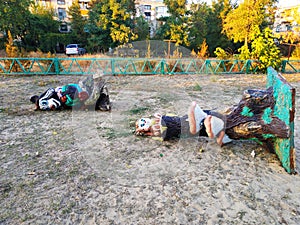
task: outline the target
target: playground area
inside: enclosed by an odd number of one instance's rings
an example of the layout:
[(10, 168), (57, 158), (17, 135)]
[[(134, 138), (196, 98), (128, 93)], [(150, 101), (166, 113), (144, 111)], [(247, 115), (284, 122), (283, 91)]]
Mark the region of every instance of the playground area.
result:
[[(34, 111), (35, 106), (29, 102), (30, 96), (44, 92), (47, 88), (60, 86), (69, 83), (77, 83), (81, 76), (1, 76), (0, 85), (0, 205), (0, 224), (167, 224), (297, 224), (300, 220), (300, 175), (287, 173), (274, 153), (270, 152), (254, 141), (248, 140), (238, 140), (220, 147), (215, 142), (204, 137), (182, 138), (176, 141), (163, 142), (146, 137), (134, 136), (134, 124), (136, 119), (153, 114), (157, 112), (184, 115), (192, 101), (196, 101), (204, 109), (211, 109), (222, 112), (239, 102), (245, 89), (266, 89), (266, 75), (210, 75), (105, 76), (112, 103), (112, 112), (67, 110), (63, 111)], [(300, 74), (282, 74), (296, 90), (296, 106), (294, 139), (296, 151), (296, 171), (299, 172), (300, 160), (300, 94)]]

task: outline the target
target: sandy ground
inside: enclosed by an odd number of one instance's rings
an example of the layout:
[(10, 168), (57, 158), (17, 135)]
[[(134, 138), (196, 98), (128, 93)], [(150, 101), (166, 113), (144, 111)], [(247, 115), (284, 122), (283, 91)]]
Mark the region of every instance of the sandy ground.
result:
[[(235, 141), (221, 148), (212, 140), (204, 138), (185, 138), (171, 142), (161, 142), (150, 138), (133, 136), (134, 129), (132, 125), (137, 118), (157, 112), (184, 115), (191, 101), (196, 100), (204, 109), (213, 109), (221, 111), (239, 102), (243, 91), (252, 88), (264, 89), (265, 85), (265, 75), (230, 75), (224, 76), (208, 75), (194, 76), (121, 76), (107, 77), (113, 108), (112, 112), (76, 111), (37, 112), (29, 101), (31, 95), (41, 93), (49, 87), (54, 87), (69, 83), (79, 82), (80, 76), (0, 76), (0, 89), (0, 224), (184, 224), (300, 224), (300, 176), (287, 174), (280, 164), (276, 156), (252, 141)], [(300, 99), (298, 90), (300, 86), (299, 75), (291, 75), (287, 77), (296, 90), (295, 144), (297, 151), (297, 164), (300, 165), (299, 134), (300, 118), (299, 111)], [(254, 150), (257, 155), (253, 158), (250, 153)]]

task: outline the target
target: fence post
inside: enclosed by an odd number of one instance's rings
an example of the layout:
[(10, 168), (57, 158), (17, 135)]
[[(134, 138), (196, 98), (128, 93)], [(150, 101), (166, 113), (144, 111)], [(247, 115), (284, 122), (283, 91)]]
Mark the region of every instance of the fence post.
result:
[(53, 61), (55, 70), (55, 74), (58, 75), (60, 74), (59, 66), (59, 62), (58, 58), (54, 58)]
[(111, 58), (111, 67), (112, 75), (115, 75), (115, 71), (114, 66), (115, 62), (114, 64), (114, 58)]
[(247, 59), (249, 60), (246, 60), (246, 74), (249, 74), (249, 72), (251, 68), (251, 60)]
[(164, 66), (165, 68), (165, 60), (163, 60), (165, 59), (161, 60), (161, 72), (163, 76), (165, 73)]
[(206, 59), (205, 62), (205, 73), (208, 74), (209, 72), (209, 67), (211, 67), (211, 61), (208, 59)]
[(286, 66), (287, 62), (287, 60), (282, 60), (281, 65), (281, 72), (284, 73), (285, 73)]

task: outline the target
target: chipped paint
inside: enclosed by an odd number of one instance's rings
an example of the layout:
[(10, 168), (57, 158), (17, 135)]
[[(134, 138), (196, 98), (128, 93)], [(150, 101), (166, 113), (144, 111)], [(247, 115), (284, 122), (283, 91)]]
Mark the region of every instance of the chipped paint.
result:
[[(273, 114), (281, 120), (285, 122), (285, 124), (289, 127), (290, 133), (289, 138), (274, 138), (274, 149), (278, 157), (286, 171), (290, 173), (294, 173), (296, 166), (295, 161), (296, 161), (295, 157), (294, 140), (294, 127), (295, 105), (295, 89), (279, 74), (270, 66), (268, 69), (267, 83), (267, 87), (273, 87), (275, 103), (274, 110)], [(268, 112), (266, 112), (266, 117), (267, 119)]]
[(275, 135), (273, 134), (262, 134), (262, 136), (266, 139), (271, 138), (275, 138)]
[(266, 124), (270, 124), (272, 121), (272, 116), (271, 118), (272, 110), (269, 106), (269, 108), (266, 108), (264, 111), (262, 118), (265, 123)]
[(243, 109), (241, 113), (241, 115), (248, 117), (253, 117), (254, 113), (253, 115), (253, 111), (252, 113), (251, 110), (249, 107), (245, 106), (244, 108), (243, 106)]

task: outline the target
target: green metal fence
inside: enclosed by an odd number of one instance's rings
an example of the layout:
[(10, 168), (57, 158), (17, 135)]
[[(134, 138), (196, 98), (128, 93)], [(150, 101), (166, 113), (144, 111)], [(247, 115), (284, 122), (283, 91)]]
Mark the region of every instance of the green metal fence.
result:
[[(251, 60), (226, 60), (206, 59), (206, 60), (190, 58), (171, 59), (153, 58), (86, 58), (75, 57), (71, 58), (0, 58), (0, 74), (8, 74), (15, 75), (19, 74), (26, 75), (86, 75), (97, 73), (102, 70), (104, 74), (119, 75), (139, 75), (166, 74), (170, 75), (179, 74), (223, 74), (246, 73), (254, 73), (258, 71), (259, 61)], [(281, 68), (282, 72), (300, 72), (300, 61), (291, 61), (283, 60)]]

